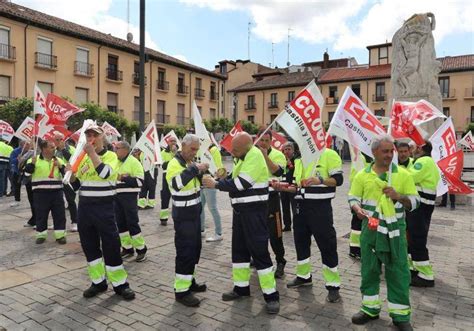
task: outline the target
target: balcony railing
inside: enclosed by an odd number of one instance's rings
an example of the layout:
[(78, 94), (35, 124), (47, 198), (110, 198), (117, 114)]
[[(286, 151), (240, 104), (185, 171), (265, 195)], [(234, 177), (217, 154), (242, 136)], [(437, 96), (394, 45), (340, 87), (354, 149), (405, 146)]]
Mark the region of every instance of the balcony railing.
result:
[(373, 94), (372, 97), (372, 102), (384, 102), (388, 99), (387, 98), (386, 94), (379, 95), (375, 94)]
[(326, 100), (326, 104), (338, 104), (339, 100), (340, 99), (336, 96), (332, 97), (327, 97)]
[(57, 56), (52, 55), (38, 52), (35, 52), (35, 66), (43, 68), (56, 69), (57, 67)]
[(156, 116), (156, 122), (159, 124), (166, 124), (170, 123), (170, 115), (163, 114), (157, 113)]
[(455, 89), (450, 89), (448, 90), (441, 90), (441, 94), (443, 99), (454, 99), (455, 97)]
[(16, 48), (12, 46), (5, 44), (0, 44), (0, 59), (8, 60), (12, 61), (16, 60)]
[(198, 98), (204, 98), (205, 96), (205, 91), (204, 89), (196, 88), (195, 89), (195, 97)]
[(123, 73), (122, 71), (110, 68), (107, 68), (106, 71), (106, 78), (110, 80), (117, 81), (123, 81)]
[(247, 110), (255, 110), (256, 108), (256, 103), (248, 103), (250, 104), (245, 104), (244, 106), (246, 111)]
[[(138, 123), (139, 119), (139, 111), (133, 111), (133, 121), (137, 121)], [(145, 123), (148, 124), (149, 122), (150, 114), (149, 112), (145, 112), (144, 117)]]
[(465, 91), (465, 98), (474, 98), (474, 87), (470, 87), (472, 88), (466, 88)]
[(188, 86), (182, 84), (178, 84), (177, 87), (177, 93), (180, 94), (187, 95), (189, 93), (188, 90)]
[(275, 102), (268, 102), (268, 108), (271, 109), (278, 108), (278, 101), (273, 101)]
[(186, 126), (189, 125), (189, 119), (188, 117), (178, 116), (177, 117), (177, 123), (178, 125), (182, 125)]
[[(140, 77), (139, 73), (134, 72), (136, 73), (132, 74), (132, 79), (133, 85), (135, 85), (139, 86), (140, 84)], [(147, 85), (147, 75), (146, 77), (145, 75), (144, 80), (145, 85)]]
[(74, 68), (74, 74), (84, 76), (89, 76), (89, 77), (94, 75), (94, 65), (86, 62), (75, 61)]
[(211, 90), (210, 93), (210, 100), (212, 101), (216, 101), (218, 97), (218, 93), (215, 91)]
[(157, 90), (164, 91), (168, 91), (169, 89), (169, 82), (167, 81), (161, 80), (157, 80)]

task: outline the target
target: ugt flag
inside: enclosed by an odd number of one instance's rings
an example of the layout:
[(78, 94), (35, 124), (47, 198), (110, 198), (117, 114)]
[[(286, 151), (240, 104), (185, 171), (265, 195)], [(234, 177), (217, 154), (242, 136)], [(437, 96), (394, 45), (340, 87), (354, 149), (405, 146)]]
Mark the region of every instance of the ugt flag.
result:
[(316, 84), (313, 79), (286, 107), (284, 111), (278, 115), (276, 121), (285, 131), (298, 145), (301, 153), (301, 157), (304, 167), (309, 166), (312, 162), (316, 163), (325, 147), (325, 134), (322, 124), (321, 115), (324, 104), (324, 100)]
[(8, 142), (10, 142), (13, 137), (15, 132), (11, 125), (8, 123), (2, 120), (0, 120), (0, 139), (2, 139)]
[(59, 97), (52, 93), (49, 93), (46, 99), (46, 109), (45, 114), (48, 118), (47, 124), (63, 126), (69, 117), (77, 113), (84, 111), (84, 109), (80, 108), (65, 100)]
[(230, 132), (223, 138), (220, 145), (230, 153), (231, 153), (232, 147), (231, 142), (232, 144), (232, 140), (235, 135), (240, 132), (243, 132), (243, 129), (240, 123), (240, 121), (238, 121), (234, 126)]
[(211, 174), (217, 173), (217, 167), (211, 154), (209, 148), (212, 142), (209, 134), (203, 122), (201, 117), (200, 112), (195, 102), (193, 102), (193, 118), (195, 129), (195, 133), (198, 137), (200, 141), (200, 145), (198, 155), (203, 163), (209, 163), (209, 170)]
[(437, 162), (439, 167), (443, 173), (449, 185), (449, 193), (454, 194), (468, 194), (472, 193), (472, 189), (460, 180), (462, 174), (464, 153), (460, 150)]
[(349, 87), (347, 87), (339, 103), (328, 130), (329, 133), (340, 137), (348, 142), (351, 146), (355, 147), (365, 154), (372, 157), (371, 144), (373, 139), (386, 133), (385, 128), (370, 110)]

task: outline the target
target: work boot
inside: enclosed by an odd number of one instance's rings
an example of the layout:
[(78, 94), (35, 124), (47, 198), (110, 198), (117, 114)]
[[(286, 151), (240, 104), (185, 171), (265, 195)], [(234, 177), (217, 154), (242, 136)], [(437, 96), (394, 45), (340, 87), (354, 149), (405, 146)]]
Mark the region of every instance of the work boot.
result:
[(207, 285), (204, 283), (200, 284), (196, 282), (194, 278), (193, 277), (192, 283), (190, 287), (190, 291), (193, 292), (205, 292), (207, 289)]
[(106, 291), (108, 287), (106, 280), (105, 280), (98, 284), (96, 284), (92, 283), (90, 287), (82, 293), (85, 298), (90, 298), (94, 297), (99, 294)]
[(393, 323), (397, 330), (404, 331), (412, 331), (413, 329), (413, 328), (410, 323), (411, 322), (405, 321), (407, 322), (396, 322), (394, 321)]
[(411, 282), (410, 285), (414, 287), (434, 287), (434, 280), (427, 280), (422, 278), (417, 275), (416, 275), (411, 278)]
[(372, 320), (375, 320), (379, 318), (379, 315), (375, 316), (371, 316), (367, 314), (362, 311), (360, 311), (358, 312), (352, 316), (352, 323), (358, 325), (363, 325), (367, 323)]
[[(137, 262), (142, 262), (146, 260), (147, 247), (145, 246), (142, 250), (138, 250), (137, 248), (137, 256), (135, 260)], [(133, 253), (133, 248), (132, 251)]]
[(195, 307), (199, 305), (200, 304), (200, 300), (196, 297), (190, 291), (190, 293), (182, 297), (176, 297), (176, 301), (188, 307)]
[(36, 238), (36, 244), (43, 244), (46, 240), (46, 238)]
[(63, 237), (58, 239), (55, 241), (59, 244), (63, 245), (67, 243), (66, 237)]
[(297, 277), (287, 283), (287, 288), (296, 288), (306, 286), (312, 286), (312, 278), (310, 275), (310, 278), (306, 279), (300, 278), (302, 277)]
[(222, 294), (222, 300), (225, 301), (231, 301), (239, 299), (244, 297), (248, 297), (251, 295), (241, 295), (237, 293), (233, 290)]
[(115, 293), (123, 298), (124, 300), (129, 301), (134, 300), (135, 298), (135, 293), (130, 287), (126, 287), (119, 290), (120, 289), (114, 289)]
[(341, 299), (341, 297), (339, 293), (339, 289), (334, 289), (334, 288), (328, 290), (328, 294), (326, 300), (331, 303), (336, 303), (340, 301)]
[(279, 301), (275, 301), (277, 300), (273, 301), (270, 301), (266, 302), (266, 310), (268, 314), (276, 314), (279, 312), (280, 308), (280, 306)]
[(275, 278), (280, 279), (282, 278), (284, 274), (284, 270), (285, 266), (286, 263), (277, 263), (277, 265), (276, 269), (275, 274), (274, 273)]
[(351, 253), (353, 252), (349, 253), (349, 256), (354, 259), (360, 261), (361, 259), (361, 255), (356, 253)]
[(126, 258), (134, 256), (134, 249), (132, 248), (128, 249), (122, 248), (121, 255), (122, 258)]
[(160, 224), (163, 226), (167, 226), (167, 219), (160, 219)]

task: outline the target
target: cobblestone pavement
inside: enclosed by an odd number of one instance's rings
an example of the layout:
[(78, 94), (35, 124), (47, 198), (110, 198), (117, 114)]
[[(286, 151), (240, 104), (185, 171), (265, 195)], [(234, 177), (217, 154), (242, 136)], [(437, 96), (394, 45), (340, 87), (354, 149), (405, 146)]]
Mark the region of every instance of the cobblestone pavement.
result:
[[(174, 233), (172, 223), (165, 227), (159, 225), (157, 209), (140, 212), (140, 220), (149, 250), (147, 261), (140, 263), (130, 260), (125, 262), (131, 286), (137, 293), (136, 301), (125, 302), (116, 297), (111, 290), (93, 299), (84, 299), (81, 292), (90, 285), (77, 233), (68, 233), (68, 244), (61, 246), (53, 242), (51, 230), (47, 243), (37, 247), (34, 242), (35, 232), (22, 226), (30, 215), (25, 192), (19, 207), (8, 207), (13, 198), (0, 199), (0, 329), (14, 330), (75, 329), (85, 330), (94, 329), (150, 329), (169, 330), (197, 328), (203, 330), (219, 329), (228, 330), (240, 328), (266, 330), (322, 329), (339, 330), (353, 329), (384, 330), (392, 328), (385, 301), (381, 319), (364, 328), (351, 325), (350, 319), (360, 306), (360, 264), (348, 257), (348, 233), (350, 229), (350, 214), (346, 201), (348, 186), (347, 180), (333, 201), (334, 219), (338, 237), (339, 267), (343, 284), (341, 290), (342, 302), (335, 304), (325, 302), (326, 291), (323, 284), (319, 251), (313, 242), (313, 287), (296, 290), (286, 288), (286, 282), (293, 277), (296, 260), (292, 232), (284, 232), (287, 263), (285, 279), (276, 281), (281, 298), (281, 312), (275, 316), (267, 316), (255, 271), (251, 280), (252, 297), (238, 302), (223, 302), (220, 294), (232, 288), (230, 249), (231, 227), (231, 210), (227, 195), (218, 192), (219, 210), (223, 219), (224, 241), (216, 243), (203, 243), (201, 258), (197, 271), (197, 280), (208, 284), (208, 292), (197, 294), (203, 300), (199, 308), (187, 308), (174, 302), (173, 285), (175, 250), (173, 240)], [(429, 241), (430, 253), (436, 274), (436, 287), (429, 289), (414, 289), (410, 292), (413, 311), (413, 324), (416, 329), (459, 330), (474, 330), (474, 243), (473, 207), (458, 206), (455, 211), (438, 207), (433, 215)], [(381, 298), (386, 298), (386, 288), (382, 282)], [(214, 229), (211, 219), (207, 222), (209, 234)], [(347, 175), (349, 166), (345, 163), (344, 168)]]

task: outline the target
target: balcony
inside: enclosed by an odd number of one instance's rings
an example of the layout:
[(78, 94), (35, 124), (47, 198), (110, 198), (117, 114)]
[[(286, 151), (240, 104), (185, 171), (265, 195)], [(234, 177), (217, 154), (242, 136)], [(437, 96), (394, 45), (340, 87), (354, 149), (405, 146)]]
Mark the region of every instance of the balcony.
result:
[(39, 68), (41, 68), (55, 70), (57, 69), (57, 56), (52, 55), (38, 52), (35, 52), (35, 66)]
[(74, 66), (74, 74), (80, 76), (92, 77), (94, 74), (94, 65), (86, 62), (75, 61)]
[(106, 79), (110, 81), (118, 82), (122, 82), (123, 80), (123, 73), (122, 71), (110, 68), (107, 68), (106, 71)]
[(249, 103), (244, 105), (245, 109), (245, 110), (249, 111), (250, 110), (256, 110), (256, 103)]
[(385, 94), (380, 95), (374, 94), (372, 96), (372, 102), (386, 102), (387, 100), (387, 95)]
[(170, 115), (163, 114), (157, 113), (156, 116), (156, 123), (159, 124), (169, 124), (170, 122)]
[(212, 90), (210, 92), (210, 100), (213, 101), (217, 101), (218, 97), (218, 93), (216, 91)]
[(271, 109), (278, 109), (278, 101), (273, 101), (275, 102), (268, 102), (268, 108)]
[(169, 82), (167, 81), (161, 80), (157, 80), (157, 91), (168, 91), (169, 89)]
[[(133, 111), (133, 121), (139, 122), (139, 111)], [(144, 117), (144, 121), (147, 125), (149, 122), (150, 113), (149, 112), (145, 112)]]
[(177, 94), (183, 95), (187, 95), (189, 93), (188, 88), (188, 86), (182, 84), (178, 84), (177, 87)]
[(16, 48), (12, 46), (5, 44), (0, 44), (0, 60), (11, 61), (15, 61), (16, 59)]
[(338, 104), (339, 100), (340, 99), (336, 96), (332, 96), (334, 97), (327, 97), (326, 100), (326, 104), (330, 105), (337, 104)]
[[(135, 72), (136, 73), (132, 74), (132, 82), (134, 86), (139, 86), (140, 84), (140, 77), (139, 73)], [(147, 76), (145, 76), (144, 79), (144, 84), (147, 85)]]
[(179, 125), (188, 126), (190, 121), (188, 117), (181, 116), (177, 116), (177, 125)]
[(452, 99), (456, 99), (455, 92), (457, 91), (454, 89), (451, 89), (447, 90), (441, 90), (441, 94), (443, 99), (446, 100)]
[(204, 89), (196, 88), (195, 89), (195, 94), (194, 92), (195, 98), (203, 99), (205, 96), (205, 91)]
[(472, 88), (467, 88), (465, 89), (465, 93), (464, 97), (465, 99), (469, 99), (474, 98), (474, 87), (470, 87)]

